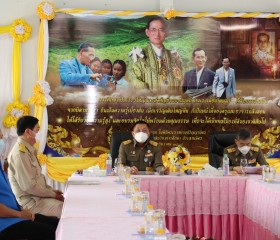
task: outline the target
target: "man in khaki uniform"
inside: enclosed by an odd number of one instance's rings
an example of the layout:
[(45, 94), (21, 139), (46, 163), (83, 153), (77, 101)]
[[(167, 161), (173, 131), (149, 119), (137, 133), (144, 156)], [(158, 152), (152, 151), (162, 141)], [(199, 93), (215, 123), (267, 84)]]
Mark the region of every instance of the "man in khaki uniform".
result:
[(131, 168), (131, 174), (138, 174), (138, 171), (145, 171), (151, 169), (151, 168), (161, 174), (168, 174), (169, 169), (164, 167), (162, 161), (162, 153), (161, 148), (157, 142), (149, 140), (150, 134), (149, 127), (147, 123), (143, 121), (139, 121), (134, 124), (132, 132), (133, 140), (128, 140), (121, 143), (119, 151), (119, 157), (123, 165), (130, 166)]
[(36, 134), (39, 130), (38, 119), (30, 116), (24, 116), (17, 121), (17, 130), (18, 138), (8, 158), (9, 165), (8, 174), (12, 189), (20, 205), (24, 208), (30, 209), (33, 214), (38, 213), (50, 216), (55, 216), (60, 218), (64, 199), (62, 193), (58, 190), (56, 190), (46, 184), (45, 176), (41, 172), (41, 168), (37, 158), (37, 151), (34, 146), (36, 142)]
[[(260, 147), (251, 143), (251, 135), (249, 131), (245, 129), (241, 129), (237, 135), (235, 140), (235, 144), (228, 147), (224, 149), (224, 153), (228, 155), (230, 163), (230, 170), (233, 170), (239, 172), (237, 173), (241, 173), (240, 165), (240, 161), (243, 157), (247, 159), (248, 166), (256, 166), (257, 162), (260, 165), (268, 165), (268, 164), (265, 159), (261, 149)], [(221, 164), (222, 166), (222, 161)]]

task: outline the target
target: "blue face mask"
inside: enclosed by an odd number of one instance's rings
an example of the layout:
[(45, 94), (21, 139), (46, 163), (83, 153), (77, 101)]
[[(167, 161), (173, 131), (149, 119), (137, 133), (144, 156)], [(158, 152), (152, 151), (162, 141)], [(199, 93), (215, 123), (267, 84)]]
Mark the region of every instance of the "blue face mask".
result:
[(1, 155), (5, 147), (5, 143), (3, 139), (0, 139), (0, 153)]

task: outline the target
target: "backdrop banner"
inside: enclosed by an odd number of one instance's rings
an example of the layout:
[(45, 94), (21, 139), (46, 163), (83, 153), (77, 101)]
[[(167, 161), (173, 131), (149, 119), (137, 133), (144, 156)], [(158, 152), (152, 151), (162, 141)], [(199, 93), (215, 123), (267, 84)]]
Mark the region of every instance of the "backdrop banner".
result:
[[(46, 79), (50, 84), (52, 90), (51, 95), (54, 99), (54, 104), (48, 106), (49, 131), (45, 153), (51, 156), (92, 157), (108, 152), (112, 131), (130, 131), (133, 124), (139, 120), (144, 120), (150, 125), (155, 141), (159, 142), (164, 152), (177, 145), (187, 147), (192, 155), (208, 154), (208, 134), (214, 131), (235, 131), (241, 128), (247, 128), (251, 131), (254, 143), (260, 145), (268, 157), (279, 157), (280, 111), (280, 63), (280, 25), (278, 19), (252, 18), (201, 18), (197, 19), (178, 17), (163, 22), (159, 18), (146, 24), (157, 16), (128, 16), (57, 13), (55, 19), (49, 22), (49, 61)], [(93, 61), (91, 65), (94, 73), (102, 71), (103, 76), (96, 80), (88, 77), (92, 72), (76, 58), (85, 59), (92, 56), (87, 51), (77, 52), (83, 42), (90, 42), (95, 50), (95, 55), (100, 61)], [(230, 71), (223, 71), (222, 64), (225, 57), (230, 63)]]

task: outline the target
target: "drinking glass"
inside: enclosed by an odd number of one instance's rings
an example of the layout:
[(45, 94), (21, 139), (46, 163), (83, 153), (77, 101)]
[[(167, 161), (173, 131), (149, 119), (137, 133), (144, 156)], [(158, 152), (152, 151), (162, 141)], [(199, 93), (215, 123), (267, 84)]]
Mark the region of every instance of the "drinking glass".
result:
[(247, 163), (247, 159), (245, 158), (241, 158), (240, 162), (240, 166), (242, 174), (245, 175), (246, 174), (245, 170), (245, 166), (246, 168), (248, 164)]

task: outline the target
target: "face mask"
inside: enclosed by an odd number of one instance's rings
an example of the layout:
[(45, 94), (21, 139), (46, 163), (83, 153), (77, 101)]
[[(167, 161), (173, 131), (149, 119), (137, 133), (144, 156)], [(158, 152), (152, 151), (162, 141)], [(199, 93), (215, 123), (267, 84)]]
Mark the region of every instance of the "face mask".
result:
[(0, 155), (2, 153), (5, 147), (5, 143), (3, 139), (0, 139)]
[(40, 142), (42, 138), (42, 131), (40, 131), (37, 133), (35, 133), (36, 135), (35, 139), (36, 137), (36, 142)]
[(143, 132), (137, 132), (134, 137), (135, 137), (135, 140), (140, 143), (144, 143), (148, 138), (148, 134)]
[(245, 146), (241, 147), (238, 147), (239, 151), (244, 155), (245, 155), (249, 152), (250, 148), (249, 146)]

